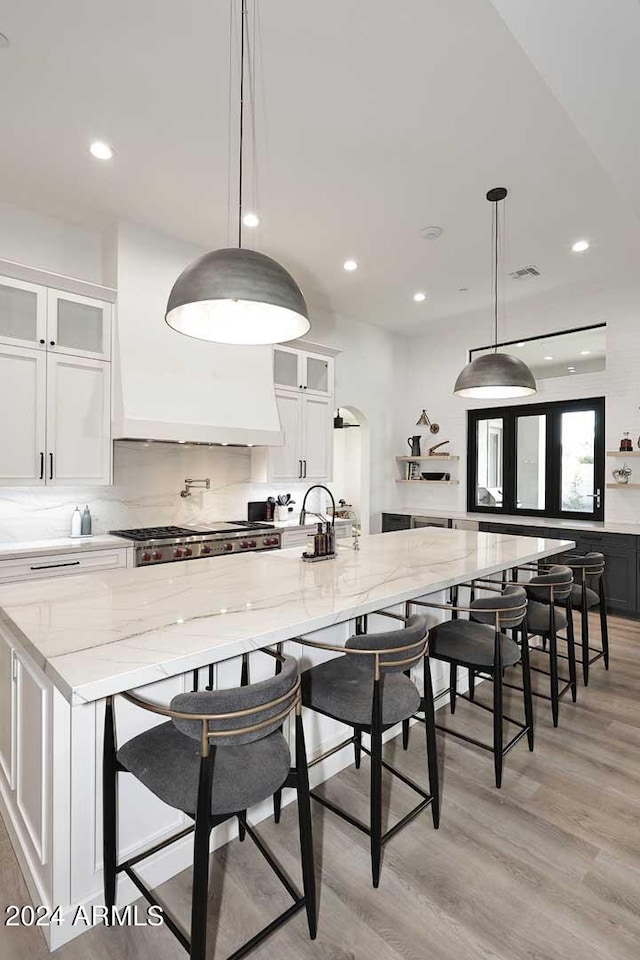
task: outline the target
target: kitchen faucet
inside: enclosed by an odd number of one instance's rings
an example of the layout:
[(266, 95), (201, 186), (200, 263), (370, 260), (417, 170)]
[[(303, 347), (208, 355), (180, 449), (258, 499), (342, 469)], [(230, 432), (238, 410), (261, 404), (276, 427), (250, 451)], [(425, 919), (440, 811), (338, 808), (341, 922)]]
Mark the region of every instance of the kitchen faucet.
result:
[[(300, 526), (304, 526), (307, 512), (306, 509), (306, 502), (310, 492), (316, 489), (324, 490), (328, 494), (332, 504), (332, 515), (331, 524), (333, 528), (335, 525), (335, 519), (336, 507), (335, 500), (331, 491), (325, 486), (321, 484), (315, 484), (308, 488), (304, 496), (300, 513), (300, 518), (299, 520)], [(313, 516), (319, 516), (311, 511), (309, 511)]]
[(185, 498), (191, 496), (191, 488), (209, 490), (210, 488), (210, 478), (205, 478), (203, 479), (185, 479), (185, 488), (180, 493), (180, 497)]

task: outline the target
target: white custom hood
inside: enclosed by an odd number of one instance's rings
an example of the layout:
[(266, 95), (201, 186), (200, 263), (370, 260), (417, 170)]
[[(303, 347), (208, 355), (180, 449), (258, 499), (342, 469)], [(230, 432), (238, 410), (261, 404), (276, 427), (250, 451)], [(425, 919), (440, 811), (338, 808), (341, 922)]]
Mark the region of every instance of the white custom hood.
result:
[(113, 439), (129, 439), (263, 445), (282, 445), (282, 437), (273, 384), (272, 350), (271, 346), (239, 346), (209, 343), (185, 336), (169, 328), (164, 319), (167, 300), (172, 284), (184, 267), (198, 252), (165, 235), (129, 224), (118, 224), (117, 270), (118, 295), (113, 353)]

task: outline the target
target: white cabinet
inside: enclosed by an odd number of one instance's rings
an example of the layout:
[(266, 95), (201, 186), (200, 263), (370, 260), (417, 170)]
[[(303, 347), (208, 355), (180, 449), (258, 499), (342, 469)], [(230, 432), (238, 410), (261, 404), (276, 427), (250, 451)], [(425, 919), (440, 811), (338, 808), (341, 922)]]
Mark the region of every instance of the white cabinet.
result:
[(47, 448), (46, 481), (48, 485), (109, 484), (111, 471), (110, 408), (110, 363), (81, 357), (50, 354), (47, 359)]
[(109, 360), (111, 349), (111, 304), (105, 302), (52, 289), (48, 289), (47, 306), (47, 348), (53, 352), (96, 359)]
[(317, 482), (330, 480), (332, 473), (332, 432), (333, 402), (330, 397), (313, 396), (297, 391), (276, 390), (276, 398), (283, 436), (283, 445), (279, 447), (257, 448), (252, 451), (252, 476), (255, 481), (279, 483), (310, 480)]
[(0, 770), (4, 797), (11, 796), (18, 819), (13, 824), (18, 828), (22, 841), (26, 840), (30, 848), (30, 856), (44, 866), (49, 856), (50, 826), (50, 810), (47, 799), (51, 760), (51, 688), (44, 675), (24, 652), (12, 643), (10, 637), (0, 628)]
[(85, 550), (81, 552), (30, 556), (21, 558), (0, 560), (0, 584), (4, 583), (43, 579), (93, 571), (123, 568), (129, 566), (129, 547), (104, 550)]
[(15, 713), (16, 705), (14, 675), (17, 666), (14, 662), (14, 647), (0, 632), (0, 769), (10, 790), (14, 789), (15, 725)]
[(44, 349), (46, 342), (46, 331), (47, 293), (46, 288), (38, 285), (0, 276), (0, 342), (10, 345)]
[(18, 485), (111, 484), (111, 401), (110, 364), (112, 304), (106, 302), (8, 278), (0, 278), (0, 409), (4, 412), (0, 422), (0, 486)]
[(328, 396), (333, 395), (333, 358), (322, 354), (318, 354), (283, 346), (274, 347), (274, 382), (277, 387), (306, 391), (312, 393)]
[(301, 398), (302, 404), (302, 452), (303, 468), (302, 475), (304, 480), (323, 481), (331, 479), (332, 475), (333, 432), (333, 404), (331, 398), (317, 396), (305, 395)]
[(45, 483), (45, 458), (46, 442), (45, 435), (46, 413), (46, 354), (40, 350), (0, 344), (0, 439), (0, 485), (41, 485)]

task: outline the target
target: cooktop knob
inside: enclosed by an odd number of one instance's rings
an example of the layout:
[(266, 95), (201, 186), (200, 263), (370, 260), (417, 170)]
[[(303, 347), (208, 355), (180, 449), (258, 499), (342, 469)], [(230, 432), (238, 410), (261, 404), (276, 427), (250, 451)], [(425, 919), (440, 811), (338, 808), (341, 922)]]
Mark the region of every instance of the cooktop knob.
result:
[(144, 552), (141, 557), (142, 561), (147, 562), (151, 560), (151, 556), (148, 552)]
[(230, 543), (225, 543), (224, 546), (224, 550), (228, 552), (233, 550), (233, 545)]
[(253, 540), (248, 543), (248, 547), (254, 549), (252, 548), (256, 548), (257, 544), (255, 540)]
[(190, 557), (188, 556), (192, 556), (193, 553), (192, 548), (188, 547), (186, 547), (184, 551), (185, 556)]
[(183, 553), (182, 549), (178, 547), (177, 546), (174, 550), (174, 557), (178, 558), (182, 557)]
[(153, 558), (154, 560), (158, 560), (162, 559), (162, 555), (161, 552), (156, 550), (153, 554)]
[(211, 552), (211, 546), (207, 544), (204, 544), (202, 548), (202, 553), (205, 554), (210, 554)]
[(242, 549), (248, 549), (249, 547), (249, 542), (245, 541), (242, 541), (240, 545)]

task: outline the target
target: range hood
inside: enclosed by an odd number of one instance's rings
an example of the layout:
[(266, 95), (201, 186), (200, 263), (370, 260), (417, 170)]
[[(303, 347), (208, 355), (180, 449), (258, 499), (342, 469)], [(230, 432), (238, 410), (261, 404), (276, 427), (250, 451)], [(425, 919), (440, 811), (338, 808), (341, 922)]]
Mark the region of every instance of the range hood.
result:
[[(272, 346), (241, 346), (210, 343), (194, 339), (173, 330), (163, 321), (168, 293), (183, 264), (175, 255), (175, 243), (159, 234), (128, 225), (120, 225), (118, 237), (117, 287), (118, 291), (113, 349), (113, 439), (253, 445), (283, 445), (273, 384)], [(190, 251), (183, 257), (187, 263), (193, 256)]]

